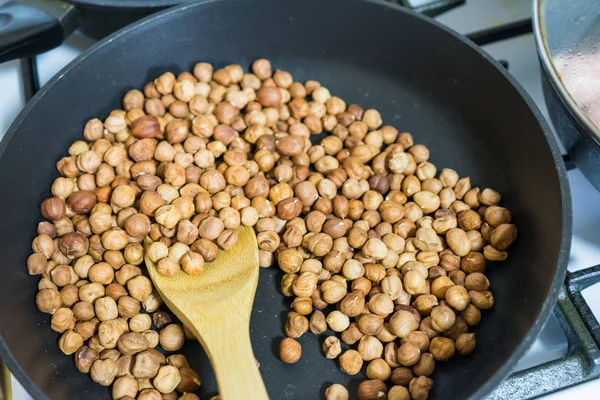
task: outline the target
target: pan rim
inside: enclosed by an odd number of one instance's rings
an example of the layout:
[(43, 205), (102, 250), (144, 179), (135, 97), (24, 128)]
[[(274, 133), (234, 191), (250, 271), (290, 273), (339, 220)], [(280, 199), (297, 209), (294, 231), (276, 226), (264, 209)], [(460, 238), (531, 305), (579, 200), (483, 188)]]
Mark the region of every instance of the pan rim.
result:
[[(500, 64), (480, 47), (463, 35), (433, 19), (393, 3), (376, 0), (345, 0), (357, 3), (367, 3), (386, 8), (391, 11), (404, 13), (430, 24), (452, 36), (476, 52), (495, 67), (498, 72), (508, 81), (525, 102), (540, 126), (550, 150), (558, 178), (562, 208), (561, 221), (561, 241), (555, 273), (551, 284), (548, 288), (545, 299), (533, 323), (524, 338), (514, 351), (495, 372), (490, 379), (482, 384), (469, 399), (481, 399), (493, 391), (510, 373), (512, 369), (530, 347), (547, 321), (558, 299), (560, 291), (564, 284), (572, 239), (572, 204), (569, 184), (566, 169), (556, 139), (541, 112), (530, 96), (516, 79)], [(30, 112), (45, 95), (50, 92), (55, 84), (68, 75), (69, 71), (76, 67), (99, 49), (141, 27), (173, 14), (182, 13), (193, 7), (201, 7), (207, 4), (230, 0), (200, 0), (192, 3), (186, 3), (153, 14), (123, 28), (95, 44), (69, 63), (50, 79), (28, 103), (15, 119), (0, 142), (0, 157), (2, 157), (10, 141)], [(26, 373), (13, 355), (0, 333), (0, 356), (13, 374), (34, 399), (49, 399)]]
[(101, 9), (104, 11), (148, 11), (176, 6), (187, 2), (191, 2), (193, 0), (138, 0), (125, 2), (118, 0), (67, 0), (78, 8), (88, 8)]

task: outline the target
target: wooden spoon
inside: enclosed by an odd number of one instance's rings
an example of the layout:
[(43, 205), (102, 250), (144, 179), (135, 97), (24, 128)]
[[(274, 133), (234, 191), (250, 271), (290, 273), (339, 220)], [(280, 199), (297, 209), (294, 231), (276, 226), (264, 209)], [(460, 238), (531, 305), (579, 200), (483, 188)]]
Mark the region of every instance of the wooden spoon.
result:
[[(258, 249), (255, 235), (252, 228), (241, 226), (238, 230), (239, 239), (236, 245), (228, 251), (222, 251), (214, 262), (206, 263), (204, 271), (199, 276), (192, 276), (182, 272), (172, 277), (166, 277), (159, 274), (155, 265), (146, 255), (145, 262), (150, 276), (158, 292), (171, 311), (192, 331), (203, 347), (209, 357), (218, 383), (221, 400), (267, 400), (268, 396), (253, 354), (249, 332), (249, 325), (251, 310), (259, 277)], [(146, 248), (153, 242), (147, 237), (144, 244)]]

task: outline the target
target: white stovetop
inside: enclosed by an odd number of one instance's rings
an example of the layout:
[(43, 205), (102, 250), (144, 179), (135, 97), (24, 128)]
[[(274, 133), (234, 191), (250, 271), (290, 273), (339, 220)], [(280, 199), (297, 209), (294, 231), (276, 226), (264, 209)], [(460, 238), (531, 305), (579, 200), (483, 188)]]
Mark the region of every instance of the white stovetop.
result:
[[(577, 169), (568, 173), (573, 197), (574, 233), (569, 271), (574, 271), (600, 263), (600, 237), (595, 233), (600, 225), (600, 192), (596, 191)], [(531, 3), (526, 0), (468, 0), (466, 5), (442, 15), (438, 20), (462, 33), (466, 33), (530, 16), (531, 12)], [(506, 60), (510, 63), (509, 70), (525, 88), (536, 102), (547, 118), (547, 113), (542, 94), (540, 80), (540, 71), (537, 59), (534, 40), (531, 34), (518, 38), (486, 46), (485, 49), (496, 58)], [(19, 61), (0, 64), (0, 85), (3, 94), (0, 98), (0, 139), (4, 134), (24, 104), (23, 85), (21, 78)], [(567, 346), (565, 338), (555, 318), (552, 317), (538, 339), (516, 369), (524, 368), (562, 357), (566, 352)], [(66, 64), (95, 42), (76, 32), (60, 47), (38, 57), (41, 84), (45, 83)], [(600, 381), (596, 380), (576, 387), (543, 397), (546, 400), (564, 400), (576, 398), (586, 399), (597, 398), (600, 390)], [(584, 296), (597, 316), (600, 316), (600, 285), (584, 290)], [(30, 400), (29, 396), (13, 377), (13, 400)]]

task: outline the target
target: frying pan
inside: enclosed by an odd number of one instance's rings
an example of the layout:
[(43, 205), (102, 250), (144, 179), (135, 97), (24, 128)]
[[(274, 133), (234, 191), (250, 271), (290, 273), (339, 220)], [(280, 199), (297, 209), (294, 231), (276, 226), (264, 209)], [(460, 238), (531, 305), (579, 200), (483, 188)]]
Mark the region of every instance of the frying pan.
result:
[[(507, 261), (487, 268), (497, 303), (476, 329), (478, 346), (472, 355), (437, 364), (432, 399), (481, 399), (507, 375), (536, 338), (554, 305), (566, 271), (571, 233), (571, 207), (568, 184), (557, 144), (536, 106), (518, 84), (488, 55), (454, 32), (425, 17), (388, 3), (354, 0), (253, 1), (233, 0), (208, 0), (169, 9), (130, 26), (94, 46), (58, 73), (26, 106), (0, 144), (0, 186), (5, 192), (0, 198), (0, 242), (3, 263), (0, 275), (0, 355), (29, 392), (37, 399), (107, 399), (108, 391), (77, 371), (70, 356), (62, 356), (57, 346), (58, 335), (49, 328), (48, 316), (39, 312), (35, 307), (36, 280), (28, 275), (25, 263), (39, 217), (39, 202), (49, 195), (48, 187), (57, 174), (54, 165), (73, 141), (80, 139), (85, 121), (93, 117), (105, 117), (113, 108), (119, 108), (122, 95), (164, 72), (189, 70), (198, 61), (209, 61), (220, 67), (234, 62), (247, 66), (257, 57), (269, 58), (275, 67), (290, 71), (297, 80), (316, 79), (348, 102), (379, 109), (385, 121), (407, 132), (431, 149), (431, 160), (439, 167), (450, 167), (470, 177), (475, 186), (495, 188), (503, 194), (503, 204), (512, 211), (520, 234)], [(275, 267), (262, 270), (251, 321), (251, 336), (256, 356), (271, 399), (318, 399), (329, 384), (336, 382), (346, 384), (354, 394), (361, 378), (344, 375), (333, 360), (326, 360), (319, 351), (324, 336), (302, 335), (303, 357), (297, 365), (284, 365), (275, 354), (289, 302), (279, 291), (280, 271)], [(207, 360), (197, 343), (189, 342), (183, 350), (204, 379), (200, 394), (206, 400), (218, 390)]]
[(59, 45), (78, 27), (86, 34), (96, 39), (100, 39), (117, 30), (131, 23), (160, 10), (185, 2), (187, 0), (69, 0), (65, 1), (55, 0), (12, 0), (0, 5), (0, 62), (18, 58), (32, 56), (51, 49)]

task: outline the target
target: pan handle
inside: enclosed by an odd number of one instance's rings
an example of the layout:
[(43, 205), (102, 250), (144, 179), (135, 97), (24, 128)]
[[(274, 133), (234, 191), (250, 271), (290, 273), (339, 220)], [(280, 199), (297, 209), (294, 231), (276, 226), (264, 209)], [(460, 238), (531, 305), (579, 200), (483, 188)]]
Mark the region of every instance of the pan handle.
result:
[(439, 15), (456, 7), (464, 4), (466, 0), (390, 0), (411, 9), (419, 13), (426, 15), (430, 17), (434, 17)]
[(31, 56), (47, 51), (61, 44), (66, 37), (77, 27), (75, 7), (64, 2), (53, 0), (12, 0), (0, 6), (0, 63), (14, 59)]

